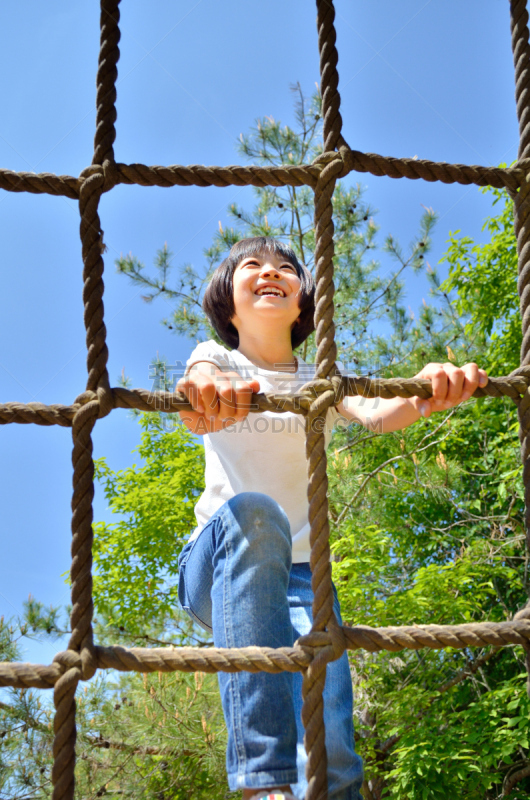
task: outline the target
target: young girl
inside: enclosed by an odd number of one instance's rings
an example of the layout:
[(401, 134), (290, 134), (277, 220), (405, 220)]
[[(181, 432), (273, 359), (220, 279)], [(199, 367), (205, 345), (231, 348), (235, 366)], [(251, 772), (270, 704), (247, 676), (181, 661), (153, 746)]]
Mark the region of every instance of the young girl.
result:
[[(252, 411), (251, 392), (294, 392), (314, 376), (314, 369), (292, 353), (313, 330), (314, 286), (311, 275), (288, 246), (266, 236), (238, 241), (214, 274), (205, 295), (203, 308), (226, 348), (211, 340), (198, 345), (187, 363), (186, 374), (177, 387), (186, 394), (194, 410), (180, 413), (183, 422), (192, 432), (205, 434), (206, 488), (195, 508), (198, 525), (179, 557), (179, 600), (192, 619), (212, 633), (216, 647), (289, 646), (310, 630), (312, 604), (304, 418), (298, 414)], [(243, 800), (265, 797), (276, 789), (275, 797), (304, 798), (306, 753), (303, 744), (301, 673), (219, 673), (218, 677), (228, 734), (227, 769), (230, 790), (243, 789)], [(398, 430), (437, 410), (444, 410), (468, 399), (478, 386), (487, 384), (487, 374), (473, 363), (460, 368), (448, 364), (429, 364), (416, 376), (431, 379), (434, 393), (430, 400), (393, 398), (388, 400), (349, 397), (327, 413), (325, 436), (328, 445), (334, 424), (354, 421), (384, 432)], [(354, 750), (352, 717), (353, 701), (347, 653), (328, 665), (324, 699), (329, 795), (334, 800), (361, 800), (362, 762)], [(339, 603), (335, 591), (335, 614), (341, 623)]]

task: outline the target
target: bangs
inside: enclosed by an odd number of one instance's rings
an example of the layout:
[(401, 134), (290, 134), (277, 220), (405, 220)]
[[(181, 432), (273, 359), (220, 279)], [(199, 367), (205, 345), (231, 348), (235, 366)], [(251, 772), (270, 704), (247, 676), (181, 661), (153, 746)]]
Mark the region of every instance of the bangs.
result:
[(296, 268), (299, 275), (301, 274), (302, 268), (294, 252), (290, 246), (278, 240), (271, 237), (253, 237), (251, 238), (243, 239), (232, 246), (229, 254), (229, 258), (234, 258), (238, 263), (246, 258), (258, 255), (264, 252), (270, 254), (283, 258), (291, 263)]

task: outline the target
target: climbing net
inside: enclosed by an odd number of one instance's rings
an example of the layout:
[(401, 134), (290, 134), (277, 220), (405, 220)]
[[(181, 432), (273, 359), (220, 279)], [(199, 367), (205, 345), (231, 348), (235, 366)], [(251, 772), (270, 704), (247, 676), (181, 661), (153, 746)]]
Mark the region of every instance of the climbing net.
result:
[[(490, 378), (488, 385), (475, 391), (475, 396), (510, 396), (518, 407), (525, 493), (527, 544), (530, 548), (530, 52), (526, 0), (511, 0), (510, 7), (520, 141), (517, 165), (506, 169), (387, 157), (351, 150), (342, 135), (333, 0), (316, 0), (325, 150), (311, 165), (253, 166), (152, 166), (116, 163), (114, 156), (117, 64), (119, 57), (119, 0), (101, 0), (101, 42), (97, 78), (97, 115), (93, 163), (77, 177), (0, 170), (0, 188), (15, 192), (45, 193), (79, 199), (88, 377), (86, 388), (70, 405), (55, 405), (8, 403), (0, 405), (0, 422), (72, 427), (73, 449), (71, 636), (66, 651), (56, 654), (51, 665), (0, 663), (0, 686), (53, 688), (55, 705), (52, 783), (54, 800), (70, 800), (74, 794), (76, 689), (80, 681), (87, 681), (100, 669), (146, 672), (195, 671), (303, 672), (303, 720), (307, 753), (308, 800), (327, 798), (327, 768), (322, 694), (328, 662), (339, 658), (346, 648), (370, 651), (517, 644), (524, 647), (530, 672), (530, 605), (518, 612), (512, 621), (448, 626), (426, 625), (381, 628), (340, 626), (334, 616), (330, 558), (325, 446), (322, 423), (328, 409), (347, 395), (392, 397), (431, 396), (430, 380), (346, 378), (337, 374), (333, 316), (333, 246), (332, 196), (337, 180), (352, 171), (388, 176), (505, 188), (513, 199), (519, 262), (519, 288), (523, 328), (521, 366), (507, 377)], [(295, 396), (260, 394), (252, 398), (259, 410), (292, 411), (306, 415), (308, 483), (314, 621), (312, 631), (289, 648), (134, 648), (97, 646), (93, 642), (92, 559), (93, 478), (92, 431), (97, 421), (116, 408), (173, 411), (192, 409), (182, 394), (110, 387), (107, 365), (108, 354), (103, 305), (103, 233), (98, 212), (101, 195), (121, 183), (155, 186), (310, 186), (315, 192), (316, 270), (316, 377)]]

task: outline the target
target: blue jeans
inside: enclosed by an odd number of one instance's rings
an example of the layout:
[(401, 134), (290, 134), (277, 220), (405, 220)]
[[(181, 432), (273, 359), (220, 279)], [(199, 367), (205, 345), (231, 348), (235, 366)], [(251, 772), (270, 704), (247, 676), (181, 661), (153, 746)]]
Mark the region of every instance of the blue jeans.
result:
[[(210, 520), (197, 538), (185, 546), (179, 558), (179, 601), (192, 619), (212, 634), (216, 647), (243, 647), (252, 645), (274, 647), (291, 646), (298, 637), (309, 632), (312, 622), (311, 606), (313, 598), (309, 563), (291, 565), (291, 536), (288, 519), (278, 504), (266, 495), (258, 493), (241, 493), (225, 503)], [(303, 799), (307, 786), (305, 771), (306, 758), (301, 717), (302, 697), (302, 673), (220, 673), (218, 677), (224, 714), (228, 732), (226, 763), (230, 790), (291, 785), (296, 796)], [(340, 659), (328, 664), (324, 698), (329, 795), (334, 800), (361, 800), (362, 761), (353, 748), (353, 699), (348, 660), (345, 652)], [(335, 590), (335, 612), (340, 622), (340, 610)]]

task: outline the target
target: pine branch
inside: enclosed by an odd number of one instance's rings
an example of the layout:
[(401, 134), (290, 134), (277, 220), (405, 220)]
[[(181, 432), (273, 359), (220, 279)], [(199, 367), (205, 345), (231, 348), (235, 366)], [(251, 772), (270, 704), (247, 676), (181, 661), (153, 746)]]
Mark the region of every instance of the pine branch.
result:
[(18, 709), (10, 705), (0, 701), (0, 710), (5, 712), (16, 719), (21, 721), (24, 725), (45, 734), (49, 733), (48, 727), (37, 720), (31, 715), (25, 716), (25, 712), (21, 709)]
[(154, 746), (141, 746), (129, 743), (112, 741), (101, 737), (93, 737), (85, 735), (85, 739), (91, 747), (98, 748), (109, 749), (128, 752), (132, 755), (165, 755), (190, 757), (197, 754), (194, 751), (188, 750), (179, 751), (178, 748), (166, 748)]

